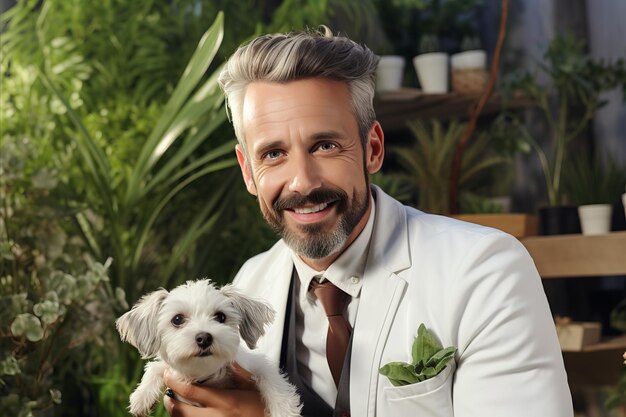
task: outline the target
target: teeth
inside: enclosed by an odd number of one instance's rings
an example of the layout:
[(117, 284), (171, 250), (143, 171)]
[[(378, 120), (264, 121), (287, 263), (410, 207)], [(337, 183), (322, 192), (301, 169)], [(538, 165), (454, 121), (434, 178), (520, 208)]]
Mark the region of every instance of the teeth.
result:
[(318, 212), (326, 208), (328, 205), (327, 203), (323, 203), (316, 206), (308, 208), (294, 208), (294, 211), (299, 214), (309, 214)]

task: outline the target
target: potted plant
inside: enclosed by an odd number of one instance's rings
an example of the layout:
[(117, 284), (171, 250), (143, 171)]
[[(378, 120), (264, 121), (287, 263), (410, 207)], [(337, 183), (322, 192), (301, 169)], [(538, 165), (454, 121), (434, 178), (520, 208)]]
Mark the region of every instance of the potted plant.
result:
[(413, 58), (413, 62), (421, 88), (424, 93), (439, 94), (448, 92), (448, 53), (439, 51), (439, 42), (437, 36), (432, 34), (424, 34), (420, 40), (420, 53)]
[(489, 75), (487, 71), (487, 52), (481, 48), (479, 39), (475, 36), (465, 36), (461, 43), (461, 51), (452, 55), (450, 60), (452, 87), (453, 91), (461, 93), (481, 93), (487, 82)]
[(596, 158), (591, 160), (584, 155), (580, 155), (569, 167), (564, 178), (564, 189), (571, 202), (577, 205), (583, 234), (588, 235), (604, 234), (610, 231), (613, 204), (619, 201), (620, 195), (626, 184), (626, 170), (620, 167), (614, 159), (607, 155), (603, 160)]
[[(570, 36), (558, 36), (550, 44), (544, 56), (546, 62), (539, 67), (548, 77), (550, 82), (547, 86), (539, 82), (535, 75), (528, 72), (511, 84), (513, 87), (524, 92), (535, 101), (549, 128), (550, 137), (548, 146), (544, 149), (539, 139), (534, 137), (518, 118), (515, 124), (534, 150), (539, 160), (545, 182), (549, 206), (539, 207), (540, 234), (580, 233), (576, 206), (566, 205), (562, 186), (563, 175), (568, 159), (568, 148), (571, 142), (586, 130), (596, 111), (603, 103), (600, 98), (600, 93), (619, 86), (626, 87), (626, 71), (623, 58), (611, 64), (594, 60), (584, 51), (584, 43)], [(578, 107), (574, 113), (573, 105)]]
[(376, 71), (376, 91), (379, 92), (393, 91), (401, 88), (405, 64), (405, 60), (404, 57), (397, 55), (384, 55), (380, 56)]
[[(409, 183), (416, 198), (410, 203), (425, 211), (438, 214), (448, 214), (449, 183), (450, 169), (456, 146), (465, 127), (464, 123), (453, 121), (445, 123), (438, 119), (432, 119), (428, 122), (418, 119), (411, 121), (408, 125), (414, 137), (414, 144), (410, 147), (391, 147), (390, 152), (397, 157), (399, 166), (403, 169), (402, 177)], [(480, 185), (482, 176), (486, 174), (489, 170), (506, 162), (504, 157), (493, 152), (489, 147), (491, 136), (484, 132), (470, 143), (463, 156), (461, 174), (459, 183), (462, 190), (466, 192), (475, 191)]]

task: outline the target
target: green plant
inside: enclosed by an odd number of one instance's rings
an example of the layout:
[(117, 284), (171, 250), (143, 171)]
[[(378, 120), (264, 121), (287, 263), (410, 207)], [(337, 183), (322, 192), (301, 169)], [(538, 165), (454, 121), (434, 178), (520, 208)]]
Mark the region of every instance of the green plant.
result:
[(587, 155), (579, 154), (566, 169), (563, 181), (563, 187), (566, 194), (571, 202), (576, 205), (597, 204), (612, 204), (618, 200), (623, 191), (626, 184), (626, 170), (619, 165), (614, 159), (608, 155), (604, 158), (597, 157), (591, 160)]
[(90, 358), (84, 347), (88, 344), (110, 346), (107, 329), (116, 312), (126, 307), (124, 290), (111, 286), (107, 271), (112, 259), (102, 263), (95, 261), (72, 227), (70, 217), (64, 208), (55, 204), (55, 193), (59, 191), (58, 169), (46, 141), (36, 142), (27, 137), (5, 134), (0, 147), (0, 192), (2, 204), (0, 208), (0, 406), (6, 415), (21, 416), (37, 415), (51, 408), (67, 409), (65, 404), (72, 401), (73, 390), (81, 389), (85, 377), (101, 364), (97, 358)]
[(460, 45), (460, 50), (463, 51), (477, 50), (481, 49), (481, 44), (480, 40), (478, 36), (473, 36), (467, 35), (462, 38)]
[[(113, 262), (109, 271), (112, 287), (123, 287), (131, 301), (146, 291), (189, 276), (184, 275), (199, 240), (218, 224), (218, 218), (228, 204), (228, 192), (234, 178), (235, 158), (225, 158), (235, 144), (229, 128), (224, 129), (223, 97), (216, 83), (218, 65), (211, 62), (221, 42), (223, 16), (219, 15), (199, 45), (185, 72), (178, 55), (198, 42), (181, 41), (193, 28), (194, 13), (184, 12), (185, 6), (194, 2), (184, 0), (176, 4), (184, 9), (174, 14), (168, 2), (109, 2), (92, 5), (51, 0), (45, 2), (21, 1), (0, 18), (7, 28), (2, 37), (2, 112), (0, 121), (3, 142), (26, 138), (37, 148), (44, 146), (51, 154), (45, 162), (51, 171), (40, 170), (38, 181), (58, 181), (51, 204), (62, 209), (75, 236), (92, 259), (102, 262), (112, 255)], [(130, 350), (124, 348), (112, 330), (113, 317), (101, 317), (94, 327), (106, 324), (104, 334), (117, 342), (113, 348), (90, 345), (88, 351), (99, 360), (100, 381), (91, 381), (88, 372), (74, 379), (86, 382), (98, 382), (100, 409), (124, 410), (128, 394), (140, 374), (142, 364)], [(219, 178), (211, 178), (206, 175), (229, 169), (230, 173)]]
[[(540, 162), (545, 182), (549, 204), (553, 206), (561, 204), (563, 200), (563, 188), (562, 179), (568, 157), (568, 145), (587, 128), (595, 113), (604, 103), (600, 97), (600, 93), (619, 86), (626, 89), (626, 69), (623, 58), (611, 64), (594, 60), (584, 51), (584, 43), (570, 36), (557, 36), (550, 44), (544, 56), (546, 62), (539, 67), (550, 78), (550, 85), (541, 85), (535, 75), (527, 72), (511, 84), (513, 88), (522, 90), (536, 102), (550, 129), (550, 139), (548, 147), (544, 150), (540, 141), (532, 136), (526, 126), (517, 118), (516, 126), (532, 147)], [(581, 115), (574, 113), (571, 106), (580, 105)]]
[(265, 31), (272, 32), (286, 32), (308, 28), (316, 28), (320, 25), (326, 25), (336, 32), (346, 33), (352, 37), (360, 36), (370, 38), (375, 27), (375, 10), (372, 0), (322, 0), (318, 1), (298, 0), (283, 0), (273, 12), (272, 20)]
[[(415, 141), (412, 147), (391, 147), (391, 153), (397, 156), (399, 165), (403, 168), (403, 176), (412, 186), (412, 190), (417, 190), (418, 198), (414, 204), (424, 211), (441, 214), (446, 214), (449, 208), (448, 193), (450, 169), (456, 146), (465, 127), (463, 123), (456, 121), (450, 122), (446, 125), (438, 119), (432, 119), (429, 123), (419, 120), (410, 121), (409, 127), (414, 137)], [(506, 158), (496, 154), (488, 148), (492, 137), (484, 131), (470, 142), (463, 155), (459, 185), (460, 191), (470, 191), (479, 187), (481, 176), (485, 174), (491, 169), (506, 162)]]
[(440, 50), (439, 41), (436, 35), (432, 34), (425, 34), (420, 37), (419, 44), (419, 53), (421, 54), (438, 52)]
[[(223, 18), (220, 14), (201, 40), (181, 79), (164, 107), (158, 122), (140, 147), (138, 158), (123, 178), (111, 179), (109, 162), (104, 151), (85, 126), (79, 115), (45, 72), (39, 73), (45, 84), (63, 105), (76, 130), (74, 137), (85, 178), (94, 193), (94, 201), (86, 201), (92, 209), (97, 210), (98, 218), (92, 219), (82, 211), (77, 214), (77, 221), (91, 249), (98, 258), (102, 256), (101, 243), (106, 241), (117, 261), (115, 279), (117, 284), (128, 289), (131, 297), (136, 298), (144, 288), (132, 288), (127, 281), (134, 278), (144, 247), (163, 208), (190, 183), (206, 175), (235, 165), (234, 158), (222, 159), (235, 146), (232, 140), (190, 160), (194, 152), (226, 119), (223, 103), (223, 96), (217, 85), (217, 70), (205, 82), (204, 75), (218, 49), (222, 36)], [(229, 183), (225, 181), (209, 197), (204, 209), (193, 217), (186, 230), (175, 245), (161, 276), (162, 282), (167, 284), (177, 264), (193, 242), (214, 224), (219, 215)], [(105, 221), (109, 227), (98, 230), (98, 221)], [(103, 237), (95, 236), (99, 231)]]
[(377, 185), (388, 194), (398, 200), (406, 204), (408, 204), (414, 200), (412, 194), (412, 187), (405, 177), (392, 173), (386, 173), (381, 170), (376, 173), (369, 176), (370, 182)]
[(502, 206), (491, 199), (477, 194), (466, 192), (461, 195), (460, 201), (461, 213), (468, 214), (488, 213), (492, 214), (505, 212)]

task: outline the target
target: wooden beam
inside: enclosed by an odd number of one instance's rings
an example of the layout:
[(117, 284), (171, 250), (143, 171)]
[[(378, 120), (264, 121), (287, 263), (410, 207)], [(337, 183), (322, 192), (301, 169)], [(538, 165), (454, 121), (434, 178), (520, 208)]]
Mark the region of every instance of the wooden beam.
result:
[(528, 237), (521, 240), (533, 259), (542, 278), (557, 278), (599, 276), (626, 275), (626, 232), (615, 232), (596, 236), (570, 235)]

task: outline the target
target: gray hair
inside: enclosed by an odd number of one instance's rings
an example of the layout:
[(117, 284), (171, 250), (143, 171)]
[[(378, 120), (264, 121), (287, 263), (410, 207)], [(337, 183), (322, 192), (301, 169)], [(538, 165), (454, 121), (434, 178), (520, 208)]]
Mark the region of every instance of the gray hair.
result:
[(364, 146), (369, 131), (375, 119), (373, 104), (375, 85), (375, 74), (378, 58), (369, 48), (344, 37), (334, 36), (329, 28), (322, 26), (319, 31), (304, 31), (285, 34), (263, 35), (242, 46), (229, 58), (219, 76), (219, 83), (225, 94), (227, 107), (239, 143), (247, 153), (242, 124), (243, 99), (248, 85), (253, 81), (285, 82), (318, 77), (347, 83), (351, 99), (351, 105), (358, 124), (360, 138)]

